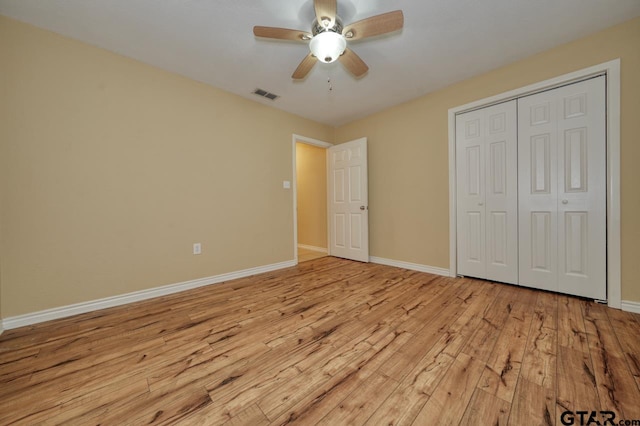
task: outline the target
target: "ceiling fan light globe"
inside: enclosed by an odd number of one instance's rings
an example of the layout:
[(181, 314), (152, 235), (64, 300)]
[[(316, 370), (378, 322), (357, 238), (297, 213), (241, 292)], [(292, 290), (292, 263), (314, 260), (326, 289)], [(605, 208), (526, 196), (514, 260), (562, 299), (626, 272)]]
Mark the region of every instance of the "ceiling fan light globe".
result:
[(340, 57), (346, 48), (346, 40), (341, 34), (331, 31), (325, 31), (314, 36), (310, 43), (310, 50), (315, 57), (322, 62), (327, 63), (332, 63)]

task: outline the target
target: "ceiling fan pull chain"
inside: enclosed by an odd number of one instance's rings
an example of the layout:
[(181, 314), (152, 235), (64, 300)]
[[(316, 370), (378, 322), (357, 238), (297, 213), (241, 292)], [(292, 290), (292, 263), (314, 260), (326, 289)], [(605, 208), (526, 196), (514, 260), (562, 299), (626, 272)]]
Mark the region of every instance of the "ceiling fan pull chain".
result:
[(330, 77), (328, 77), (328, 88), (330, 92), (331, 92), (333, 88), (332, 86)]

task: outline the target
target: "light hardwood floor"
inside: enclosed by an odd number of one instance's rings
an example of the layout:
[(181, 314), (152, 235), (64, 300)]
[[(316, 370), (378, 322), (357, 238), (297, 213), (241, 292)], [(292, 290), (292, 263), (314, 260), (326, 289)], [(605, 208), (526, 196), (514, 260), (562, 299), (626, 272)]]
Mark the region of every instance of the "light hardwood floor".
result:
[(298, 248), (298, 261), (301, 262), (318, 259), (327, 256), (327, 254), (322, 252), (306, 249), (302, 248)]
[(453, 279), (390, 267), (325, 257), (282, 270), (133, 304), (5, 332), (0, 338), (0, 424), (163, 424), (208, 425), (315, 424), (516, 425), (559, 424), (563, 410), (612, 410), (618, 419), (640, 419), (640, 316), (575, 298), (472, 279)]

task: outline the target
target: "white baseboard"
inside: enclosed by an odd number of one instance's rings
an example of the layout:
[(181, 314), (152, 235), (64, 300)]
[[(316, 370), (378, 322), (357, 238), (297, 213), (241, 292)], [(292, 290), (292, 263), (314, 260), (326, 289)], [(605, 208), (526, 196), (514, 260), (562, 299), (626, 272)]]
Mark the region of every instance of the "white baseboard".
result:
[(434, 274), (436, 275), (449, 276), (449, 269), (442, 268), (425, 265), (406, 262), (371, 256), (370, 258), (370, 262), (384, 265), (397, 267), (412, 270)]
[(187, 281), (115, 296), (65, 306), (17, 316), (5, 318), (0, 322), (0, 331), (3, 328), (7, 330), (84, 313), (107, 308), (145, 300), (222, 282), (294, 266), (297, 264), (293, 260), (247, 269), (204, 278)]
[(328, 252), (327, 248), (324, 248), (315, 246), (300, 244), (298, 244), (298, 248), (314, 251), (324, 253), (328, 253)]
[(640, 302), (631, 301), (627, 301), (623, 300), (621, 303), (621, 310), (635, 313), (640, 314)]

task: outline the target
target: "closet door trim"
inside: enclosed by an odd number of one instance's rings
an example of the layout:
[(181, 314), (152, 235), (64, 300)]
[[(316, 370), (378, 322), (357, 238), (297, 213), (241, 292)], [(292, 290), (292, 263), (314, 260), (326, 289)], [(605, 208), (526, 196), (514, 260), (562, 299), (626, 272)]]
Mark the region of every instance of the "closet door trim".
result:
[(532, 94), (562, 86), (600, 75), (606, 75), (607, 143), (607, 282), (608, 306), (621, 309), (621, 264), (620, 241), (620, 58), (604, 63), (480, 100), (449, 109), (448, 114), (449, 161), (450, 262), (449, 273), (452, 277), (458, 276), (457, 263), (457, 229), (456, 216), (457, 212), (456, 197), (456, 115)]

